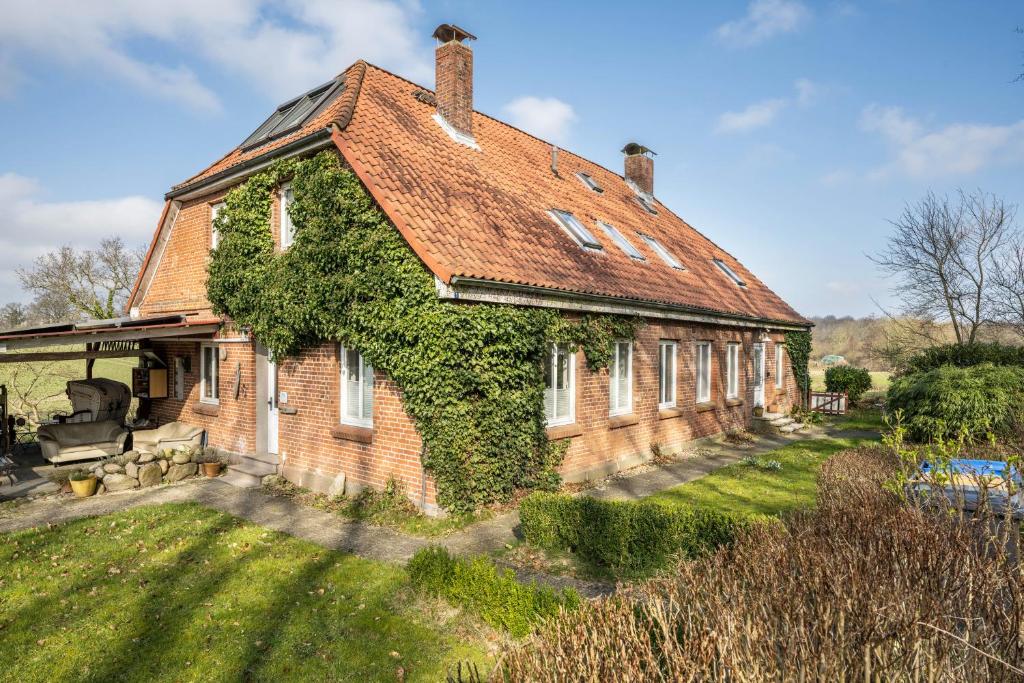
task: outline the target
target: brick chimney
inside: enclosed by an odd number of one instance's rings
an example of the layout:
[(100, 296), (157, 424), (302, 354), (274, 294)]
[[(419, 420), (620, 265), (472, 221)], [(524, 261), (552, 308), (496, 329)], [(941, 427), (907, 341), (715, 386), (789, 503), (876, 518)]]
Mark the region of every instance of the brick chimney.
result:
[(472, 123), (473, 101), (473, 53), (469, 46), (462, 41), (477, 39), (473, 35), (456, 26), (449, 24), (439, 25), (432, 36), (439, 41), (435, 53), (436, 72), (435, 81), (435, 92), (437, 112), (455, 131), (470, 138), (473, 138)]
[(653, 157), (655, 153), (651, 150), (637, 143), (630, 142), (621, 150), (625, 155), (625, 178), (636, 186), (639, 191), (647, 195), (653, 195), (654, 179), (654, 164)]

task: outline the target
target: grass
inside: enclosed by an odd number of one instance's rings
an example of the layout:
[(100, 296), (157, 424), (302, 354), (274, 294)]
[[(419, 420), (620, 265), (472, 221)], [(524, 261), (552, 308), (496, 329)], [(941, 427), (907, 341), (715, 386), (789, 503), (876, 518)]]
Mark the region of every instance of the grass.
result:
[(712, 508), (722, 512), (743, 515), (764, 515), (777, 516), (799, 508), (812, 507), (815, 502), (817, 473), (821, 463), (834, 453), (864, 443), (864, 439), (848, 439), (827, 438), (795, 442), (780, 448), (760, 455), (761, 460), (775, 460), (781, 464), (781, 469), (774, 470), (738, 463), (723, 467), (703, 477), (655, 494), (648, 499), (672, 504)]
[[(39, 407), (41, 415), (46, 416), (55, 412), (70, 412), (71, 406), (64, 393), (67, 381), (85, 378), (85, 360), (74, 361), (42, 362), (32, 364), (33, 373), (26, 373), (25, 364), (0, 364), (0, 384), (8, 386), (12, 391), (9, 400), (12, 413), (19, 414), (27, 412), (27, 408), (21, 405), (13, 389), (26, 390), (34, 378), (39, 378), (29, 392), (28, 400), (34, 402), (44, 398)], [(93, 377), (114, 379), (131, 386), (131, 369), (137, 365), (138, 358), (119, 358), (115, 359), (96, 359)], [(61, 351), (74, 350), (73, 348), (59, 347)]]
[(426, 538), (441, 538), (473, 524), (491, 518), (494, 513), (485, 509), (474, 513), (450, 514), (444, 517), (430, 517), (419, 511), (405, 495), (390, 485), (386, 491), (380, 492), (366, 488), (360, 495), (331, 497), (305, 489), (279, 477), (263, 487), (270, 494), (288, 498), (302, 505), (337, 514), (351, 520), (394, 529), (410, 535)]
[[(871, 371), (872, 388), (864, 395), (867, 398), (884, 395), (888, 389), (891, 381), (891, 372), (885, 371)], [(813, 391), (825, 391), (825, 369), (810, 369), (811, 387)]]
[(438, 603), (416, 599), (403, 568), (332, 551), (193, 504), (145, 507), (98, 518), (0, 536), (0, 652), (5, 653), (0, 681), (235, 681), (239, 680), (442, 681), (450, 663), (466, 658), (483, 664), (486, 628)]

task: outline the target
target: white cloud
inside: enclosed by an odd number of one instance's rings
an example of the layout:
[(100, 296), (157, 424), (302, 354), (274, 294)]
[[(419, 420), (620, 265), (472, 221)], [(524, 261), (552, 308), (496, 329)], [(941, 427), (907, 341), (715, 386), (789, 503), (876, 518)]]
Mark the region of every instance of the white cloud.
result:
[(809, 20), (811, 13), (805, 5), (797, 0), (754, 0), (748, 6), (746, 15), (742, 18), (723, 24), (717, 28), (716, 35), (721, 42), (732, 47), (748, 47), (756, 45), (779, 35), (796, 31)]
[(988, 166), (1018, 164), (1024, 163), (1024, 119), (1007, 125), (955, 123), (931, 130), (899, 108), (870, 105), (862, 111), (861, 125), (864, 130), (881, 134), (893, 148), (893, 159), (887, 164), (871, 172), (870, 178), (884, 178), (898, 173), (914, 177), (928, 177), (972, 174)]
[(800, 78), (793, 84), (797, 92), (796, 98), (797, 102), (800, 106), (808, 106), (816, 101), (822, 90), (821, 86), (806, 78)]
[[(397, 0), (294, 0), (285, 4), (265, 0), (150, 0), (110, 0), (87, 2), (60, 0), (0, 0), (0, 43), (17, 59), (55, 62), (69, 68), (97, 70), (152, 95), (179, 103), (198, 111), (218, 111), (221, 105), (213, 89), (199, 80), (195, 69), (201, 62), (245, 79), (276, 100), (285, 99), (331, 77), (360, 57), (426, 82), (431, 76), (427, 35), (419, 36), (410, 22), (421, 11), (416, 3)], [(140, 44), (162, 57), (140, 56)], [(162, 56), (164, 52), (179, 53), (181, 57)]]
[(512, 124), (538, 137), (552, 142), (563, 143), (568, 139), (570, 126), (578, 119), (572, 106), (556, 98), (540, 98), (532, 96), (523, 96), (509, 102), (502, 108)]
[(761, 101), (750, 105), (741, 111), (733, 112), (726, 112), (720, 115), (715, 130), (719, 133), (730, 133), (745, 132), (769, 125), (773, 122), (787, 105), (787, 100), (781, 98)]
[(108, 199), (55, 202), (46, 201), (43, 189), (35, 180), (13, 173), (0, 174), (0, 206), (5, 207), (0, 219), (0, 291), (6, 291), (8, 300), (19, 288), (15, 268), (29, 265), (36, 257), (61, 245), (93, 247), (104, 237), (120, 235), (128, 246), (147, 245), (163, 207), (161, 202), (147, 197), (133, 196)]

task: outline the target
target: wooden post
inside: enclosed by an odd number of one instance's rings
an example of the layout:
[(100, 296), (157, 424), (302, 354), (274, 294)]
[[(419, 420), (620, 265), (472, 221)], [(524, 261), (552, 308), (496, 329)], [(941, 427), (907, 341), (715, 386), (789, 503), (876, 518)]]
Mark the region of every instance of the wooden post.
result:
[[(95, 358), (90, 357), (86, 359), (86, 379), (93, 379), (93, 370), (95, 362)], [(90, 352), (98, 350), (98, 344), (88, 343), (86, 345), (86, 351)]]

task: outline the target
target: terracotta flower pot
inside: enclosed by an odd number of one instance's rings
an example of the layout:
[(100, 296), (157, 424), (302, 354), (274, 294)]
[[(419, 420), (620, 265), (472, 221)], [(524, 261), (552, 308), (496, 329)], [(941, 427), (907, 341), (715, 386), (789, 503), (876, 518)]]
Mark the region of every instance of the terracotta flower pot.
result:
[(203, 469), (205, 476), (209, 478), (213, 478), (219, 476), (222, 466), (220, 462), (207, 462), (203, 464)]
[(97, 485), (97, 479), (94, 475), (82, 480), (71, 480), (70, 483), (72, 490), (77, 497), (83, 498), (92, 496), (96, 493)]

